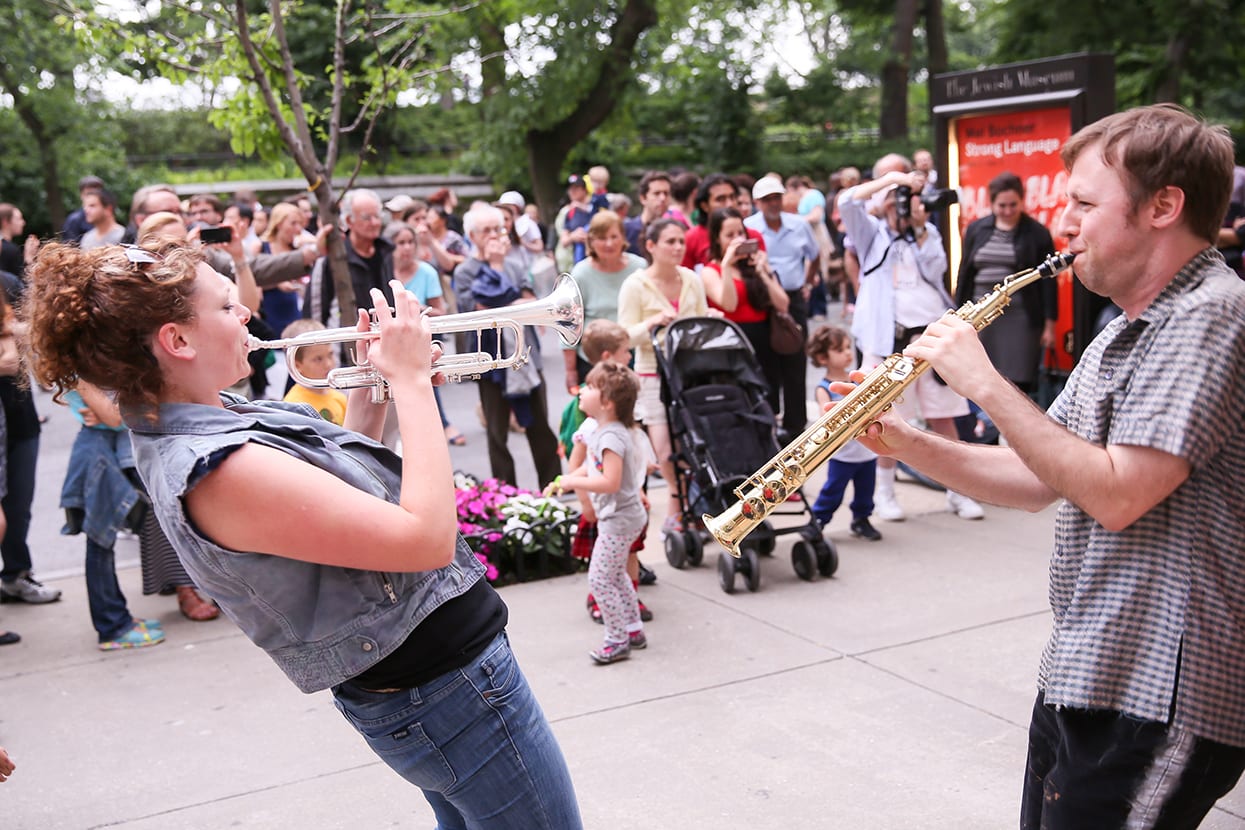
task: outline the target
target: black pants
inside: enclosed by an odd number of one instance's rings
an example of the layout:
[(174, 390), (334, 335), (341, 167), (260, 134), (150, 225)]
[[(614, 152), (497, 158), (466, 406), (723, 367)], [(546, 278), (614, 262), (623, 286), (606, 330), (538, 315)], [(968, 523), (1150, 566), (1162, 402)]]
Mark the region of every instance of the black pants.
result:
[[(780, 427), (792, 438), (804, 431), (807, 423), (807, 392), (806, 388), (807, 358), (802, 350), (792, 355), (780, 355), (769, 351), (768, 361), (763, 361), (762, 368), (771, 385), (769, 402), (776, 415), (781, 410)], [(808, 333), (808, 308), (801, 291), (787, 291), (790, 302), (788, 312), (804, 330), (806, 340)]]
[[(517, 486), (515, 464), (508, 447), (511, 408), (501, 386), (486, 379), (477, 382), (481, 405), (485, 417), (491, 473), (493, 477)], [(545, 383), (531, 391), (530, 402), (532, 421), (525, 429), (525, 436), (531, 451), (541, 490), (561, 473), (561, 463), (557, 453), (558, 440), (550, 426), (548, 416)]]
[(1043, 693), (1039, 693), (1032, 716), (1020, 819), (1021, 830), (1190, 830), (1197, 827), (1219, 798), (1233, 789), (1245, 768), (1245, 749), (1224, 745), (1170, 728), (1167, 724), (1135, 719), (1113, 711), (1060, 709), (1045, 705)]
[(41, 436), (37, 434), (32, 437), (12, 442), (7, 450), (7, 494), (0, 501), (9, 526), (0, 545), (4, 569), (0, 575), (5, 581), (15, 580), (24, 572), (32, 569), (31, 552), (28, 545), (28, 534), (32, 517), (32, 507), (36, 483), (36, 471)]

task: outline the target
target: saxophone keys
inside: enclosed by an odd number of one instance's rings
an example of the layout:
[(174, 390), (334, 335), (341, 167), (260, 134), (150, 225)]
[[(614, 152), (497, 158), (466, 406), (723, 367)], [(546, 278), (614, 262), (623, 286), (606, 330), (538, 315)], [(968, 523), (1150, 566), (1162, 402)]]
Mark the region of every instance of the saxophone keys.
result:
[(767, 502), (771, 504), (779, 504), (786, 501), (789, 494), (788, 486), (785, 480), (767, 480), (763, 486), (761, 492), (761, 497)]
[(741, 514), (747, 519), (753, 519), (763, 517), (765, 514), (764, 507), (759, 499), (751, 497), (744, 500), (741, 505), (740, 510)]

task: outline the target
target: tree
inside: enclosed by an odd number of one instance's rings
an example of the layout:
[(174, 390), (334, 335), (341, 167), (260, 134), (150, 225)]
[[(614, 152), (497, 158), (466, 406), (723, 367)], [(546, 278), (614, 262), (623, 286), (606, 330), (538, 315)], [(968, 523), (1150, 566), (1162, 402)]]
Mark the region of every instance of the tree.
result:
[(0, 173), (0, 186), (5, 192), (4, 200), (18, 202), (31, 221), (32, 228), (51, 233), (63, 225), (69, 200), (77, 197), (76, 189), (65, 186), (86, 172), (103, 176), (116, 186), (124, 167), (122, 158), (109, 157), (106, 148), (115, 145), (116, 134), (108, 104), (82, 101), (76, 88), (75, 74), (89, 69), (87, 55), (66, 42), (56, 22), (56, 10), (42, 0), (10, 0), (0, 8), (0, 90), (12, 100), (13, 124), (4, 118), (5, 164)]
[[(330, 38), (322, 45), (321, 72), (311, 72), (296, 65), (289, 30), (316, 31), (324, 7), (301, 0), (257, 2), (204, 2), (177, 0), (162, 5), (153, 18), (141, 3), (133, 10), (139, 22), (128, 24), (100, 16), (91, 5), (75, 7), (76, 30), (85, 41), (102, 51), (114, 49), (114, 37), (136, 67), (153, 67), (157, 73), (178, 83), (194, 76), (219, 89), (233, 80), (238, 85), (210, 115), (214, 123), (229, 130), (235, 152), (271, 159), (283, 153), (293, 159), (316, 197), (322, 223), (336, 227), (339, 197), (331, 180), (347, 135), (360, 134), (359, 146), (368, 147), (380, 113), (393, 104), (398, 93), (435, 68), (427, 65), (427, 23), (470, 7), (440, 7), (411, 0), (338, 0), (334, 8)], [(344, 310), (364, 299), (354, 296), (341, 236), (335, 232), (329, 238), (329, 256), (338, 302)], [(317, 105), (306, 97), (323, 75), (329, 92)], [(352, 49), (364, 53), (358, 68), (347, 67), (346, 53)], [(360, 152), (349, 180), (353, 182), (365, 159)]]
[[(481, 165), (503, 180), (513, 180), (524, 169), (540, 209), (551, 220), (559, 199), (561, 171), (571, 151), (610, 117), (633, 82), (632, 62), (642, 35), (659, 21), (658, 0), (491, 0), (461, 16), (442, 20), (438, 39), (443, 63), (472, 54), (479, 60), (479, 83), (465, 93), (481, 101), (481, 128), (472, 158), (483, 160)], [(452, 91), (461, 94), (464, 77), (445, 77), (442, 84), (455, 87)]]
[[(992, 0), (987, 12), (996, 17), (999, 36), (993, 57), (996, 62), (1010, 62), (1080, 51), (1108, 52), (1116, 56), (1117, 97), (1120, 107), (1174, 101), (1200, 110), (1222, 100), (1228, 106), (1206, 114), (1240, 125), (1240, 111), (1222, 91), (1239, 86), (1239, 68), (1245, 54), (1245, 3), (1240, 0), (1196, 0), (1192, 3), (1162, 0), (1147, 3), (1143, 14), (1134, 6), (1097, 0), (1014, 0), (1005, 4)], [(1095, 20), (1095, 26), (1069, 27), (1060, 24), (1071, 19)]]
[[(842, 89), (856, 89), (878, 87), (879, 99), (875, 104), (880, 138), (884, 141), (907, 139), (909, 134), (909, 85), (923, 67), (928, 76), (947, 70), (949, 62), (942, 0), (799, 0), (795, 5), (815, 54), (822, 56), (824, 63), (810, 75), (828, 79), (825, 67), (832, 66)], [(923, 47), (929, 58), (923, 64), (916, 59)]]

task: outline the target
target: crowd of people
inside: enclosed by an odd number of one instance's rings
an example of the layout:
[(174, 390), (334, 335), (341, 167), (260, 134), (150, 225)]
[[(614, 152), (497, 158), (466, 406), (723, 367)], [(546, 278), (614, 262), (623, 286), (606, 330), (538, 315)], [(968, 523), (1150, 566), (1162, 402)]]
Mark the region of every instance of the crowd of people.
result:
[[(561, 356), (571, 406), (553, 423), (540, 355), (522, 370), (489, 371), (476, 382), (492, 476), (516, 484), (510, 434), (524, 435), (543, 491), (579, 494), (591, 545), (589, 611), (605, 632), (591, 659), (608, 666), (647, 646), (637, 552), (649, 522), (645, 481), (655, 471), (670, 485), (662, 533), (684, 532), (675, 451), (652, 340), (676, 319), (717, 315), (737, 323), (757, 354), (779, 439), (804, 431), (811, 402), (829, 408), (866, 370), (897, 350), (932, 363), (899, 405), (835, 458), (812, 513), (828, 523), (853, 484), (850, 533), (869, 542), (883, 538), (870, 519), (904, 520), (893, 486), (899, 461), (945, 484), (948, 509), (962, 519), (982, 519), (980, 500), (1033, 510), (1061, 499), (1051, 579), (1055, 625), (1040, 671), (1021, 817), (1023, 827), (1194, 826), (1245, 769), (1238, 619), (1245, 617), (1242, 517), (1245, 290), (1217, 248), (1239, 246), (1245, 221), (1228, 206), (1245, 183), (1227, 135), (1172, 107), (1147, 107), (1112, 116), (1077, 133), (1064, 149), (1070, 201), (1057, 226), (1083, 283), (1119, 308), (1047, 413), (1033, 405), (1037, 364), (1053, 343), (1057, 309), (1050, 287), (1025, 290), (1007, 321), (981, 334), (946, 310), (1055, 250), (1051, 233), (1024, 213), (1024, 182), (1007, 172), (990, 183), (991, 213), (967, 227), (953, 295), (942, 235), (960, 231), (933, 220), (921, 195), (935, 180), (928, 153), (879, 158), (868, 175), (844, 167), (822, 194), (808, 178), (652, 171), (640, 177), (634, 198), (612, 191), (605, 167), (566, 179), (566, 200), (549, 229), (518, 191), (472, 205), (460, 217), (452, 190), (421, 199), (350, 190), (340, 208), (354, 299), (374, 314), (339, 304), (327, 260), (327, 234), (302, 196), (264, 210), (252, 196), (180, 198), (168, 187), (143, 188), (122, 226), (114, 197), (99, 179), (83, 179), (80, 205), (57, 242), (24, 241), (21, 211), (0, 204), (0, 252), (6, 298), (0, 317), (0, 392), (6, 424), (0, 602), (52, 603), (61, 593), (36, 581), (26, 544), (40, 421), (18, 375), (26, 369), (72, 407), (82, 423), (62, 493), (69, 531), (86, 534), (86, 583), (100, 649), (146, 648), (165, 639), (159, 624), (130, 615), (111, 558), (118, 531), (142, 532), (145, 590), (175, 592), (187, 617), (210, 620), (222, 609), (304, 692), (330, 688), (343, 715), (390, 766), (422, 790), (443, 826), (464, 826), (505, 806), (510, 827), (579, 827), (573, 785), (557, 744), (508, 647), (505, 606), (456, 528), (449, 449), (466, 440), (439, 398), (430, 316), (500, 308), (539, 297), (551, 271), (567, 270), (583, 294), (588, 335)], [(393, 400), (377, 407), (363, 388), (344, 395), (321, 384), (337, 359), (327, 344), (301, 355), (285, 391), (269, 394), (263, 355), (249, 341), (346, 325), (380, 328), (365, 355), (387, 380)], [(998, 447), (958, 439), (972, 401), (1008, 440)], [(275, 494), (287, 505), (317, 505), (295, 524), (271, 522), (248, 507)], [(489, 331), (452, 347), (495, 350)], [(847, 328), (828, 320), (832, 296), (841, 300)], [(826, 373), (809, 396), (808, 360)], [(447, 791), (445, 764), (467, 772)], [(418, 742), (391, 727), (419, 722)], [(35, 358), (28, 368), (16, 359), (22, 341)]]

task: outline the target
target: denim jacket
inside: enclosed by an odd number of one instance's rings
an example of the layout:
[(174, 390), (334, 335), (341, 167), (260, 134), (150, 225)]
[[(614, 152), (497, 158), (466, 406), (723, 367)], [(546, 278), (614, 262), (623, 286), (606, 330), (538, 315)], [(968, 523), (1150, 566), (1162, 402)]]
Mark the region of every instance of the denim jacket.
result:
[(253, 402), (222, 392), (226, 409), (196, 404), (161, 404), (155, 423), (127, 412), (138, 470), (147, 487), (158, 519), (196, 585), (206, 591), (255, 644), (263, 648), (301, 690), (308, 693), (331, 687), (361, 673), (396, 649), (437, 606), (465, 592), (486, 570), (459, 535), (453, 562), (441, 569), (416, 573), (388, 573), (318, 564), (266, 554), (224, 549), (198, 532), (184, 510), (182, 498), (212, 466), (227, 453), (249, 442), (278, 449), (304, 460), (377, 497), (397, 504), (401, 485), (401, 460), (381, 444), (318, 418), (308, 406), (269, 401)]
[(92, 542), (109, 549), (114, 547), (117, 529), (133, 525), (132, 514), (142, 502), (142, 495), (124, 471), (135, 467), (129, 437), (124, 430), (117, 431), (106, 427), (84, 427), (76, 437), (71, 451), (61, 495), (61, 506), (66, 512), (66, 523), (61, 532), (65, 535), (75, 535), (83, 530)]

